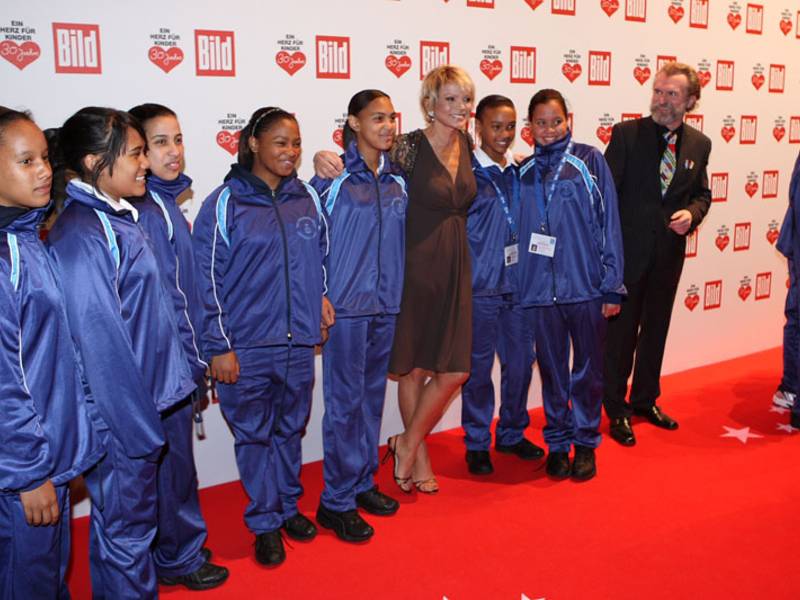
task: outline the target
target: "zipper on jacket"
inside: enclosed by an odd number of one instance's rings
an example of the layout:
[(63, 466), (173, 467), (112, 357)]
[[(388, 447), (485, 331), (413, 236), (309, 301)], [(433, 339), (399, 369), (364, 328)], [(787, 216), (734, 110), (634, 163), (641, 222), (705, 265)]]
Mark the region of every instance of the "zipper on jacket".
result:
[(291, 300), (289, 270), (289, 259), (288, 242), (284, 225), (277, 203), (275, 191), (270, 189), (273, 207), (276, 213), (276, 218), (278, 222), (282, 238), (284, 253), (284, 273), (286, 296), (287, 328), (287, 340), (292, 341), (291, 325)]
[(382, 270), (381, 266), (382, 260), (382, 210), (383, 210), (380, 191), (380, 186), (377, 175), (373, 174), (375, 185), (377, 198), (378, 226), (378, 241), (377, 264), (376, 298), (379, 309), (383, 309), (380, 300), (380, 287)]
[[(557, 303), (556, 283), (555, 274), (555, 254), (551, 259), (550, 268), (551, 266), (552, 286), (552, 298), (554, 305)], [(546, 204), (545, 209), (545, 220), (547, 227), (547, 234), (552, 236), (549, 220), (549, 204)], [(547, 197), (545, 193), (545, 198)], [(547, 189), (545, 186), (545, 190)]]

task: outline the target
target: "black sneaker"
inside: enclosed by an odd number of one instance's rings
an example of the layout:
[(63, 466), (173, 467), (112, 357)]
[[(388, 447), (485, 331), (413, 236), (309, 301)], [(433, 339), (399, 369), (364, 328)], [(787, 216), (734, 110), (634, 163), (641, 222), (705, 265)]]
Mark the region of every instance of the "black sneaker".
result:
[(207, 562), (205, 562), (199, 569), (190, 574), (178, 576), (162, 576), (158, 577), (158, 583), (166, 586), (182, 585), (191, 590), (199, 591), (215, 588), (225, 582), (229, 575), (229, 572), (227, 568)]
[(475, 450), (466, 450), (466, 460), (469, 472), (475, 475), (487, 475), (494, 472), (493, 466), (491, 462), (489, 451)]
[(317, 535), (317, 529), (313, 522), (299, 512), (285, 521), (284, 520), (283, 528), (287, 535), (291, 538), (298, 541), (310, 541)]
[(545, 454), (544, 449), (536, 445), (526, 438), (522, 438), (520, 441), (512, 445), (502, 445), (498, 443), (495, 444), (495, 448), (498, 452), (515, 454), (515, 455), (524, 460), (535, 460), (543, 458)]
[(572, 468), (572, 479), (578, 481), (585, 481), (593, 478), (596, 474), (595, 452), (593, 448), (579, 445), (575, 445), (575, 455)]
[(273, 531), (256, 535), (255, 544), (255, 559), (261, 564), (267, 566), (276, 566), (284, 562), (286, 556), (280, 531), (280, 530)]
[(568, 452), (551, 452), (547, 455), (546, 466), (546, 471), (547, 475), (554, 479), (561, 480), (569, 477), (571, 470), (569, 456)]
[(377, 485), (369, 490), (356, 495), (356, 503), (358, 507), (371, 514), (381, 516), (390, 516), (395, 514), (399, 508), (399, 502), (387, 495), (379, 491)]
[(368, 540), (374, 535), (374, 530), (359, 514), (357, 510), (352, 510), (339, 512), (331, 510), (320, 504), (317, 511), (316, 517), (317, 521), (322, 527), (333, 530), (334, 532), (341, 540), (349, 542), (363, 542)]

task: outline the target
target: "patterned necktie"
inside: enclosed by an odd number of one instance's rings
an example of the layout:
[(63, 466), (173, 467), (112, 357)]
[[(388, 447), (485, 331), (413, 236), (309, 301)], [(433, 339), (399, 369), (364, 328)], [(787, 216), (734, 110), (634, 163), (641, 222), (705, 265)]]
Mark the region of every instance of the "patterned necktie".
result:
[(676, 149), (677, 133), (668, 131), (664, 135), (667, 145), (661, 158), (660, 171), (661, 195), (664, 196), (673, 178), (676, 167)]

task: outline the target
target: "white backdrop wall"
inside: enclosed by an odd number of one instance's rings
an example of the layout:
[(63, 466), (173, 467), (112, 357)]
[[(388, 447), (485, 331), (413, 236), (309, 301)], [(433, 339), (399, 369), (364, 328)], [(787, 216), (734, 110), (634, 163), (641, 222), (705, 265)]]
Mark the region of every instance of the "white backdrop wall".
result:
[[(377, 87), (392, 95), (404, 132), (423, 125), (417, 99), (422, 72), (445, 61), (465, 67), (475, 79), (478, 98), (490, 93), (506, 94), (516, 102), (520, 119), (517, 153), (530, 153), (530, 135), (523, 122), (529, 98), (540, 87), (555, 87), (565, 94), (572, 110), (575, 138), (604, 147), (611, 124), (627, 116), (647, 113), (652, 77), (661, 61), (673, 56), (700, 69), (704, 79), (703, 96), (693, 121), (713, 140), (710, 168), (716, 198), (684, 269), (666, 353), (665, 372), (681, 370), (780, 345), (787, 268), (773, 246), (785, 210), (789, 175), (800, 144), (800, 2), (787, 0), (760, 0), (761, 4), (715, 0), (309, 0), (253, 2), (245, 0), (116, 3), (90, 0), (63, 2), (32, 0), (25, 3), (2, 3), (0, 15), (0, 104), (32, 110), (41, 127), (57, 126), (83, 105), (106, 105), (124, 109), (145, 101), (167, 104), (179, 113), (187, 148), (187, 173), (194, 178), (194, 197), (183, 206), (191, 220), (207, 194), (222, 181), (235, 152), (238, 131), (257, 107), (275, 104), (298, 114), (306, 154), (299, 175), (311, 177), (311, 157), (318, 149), (336, 149), (349, 97), (362, 88)], [(207, 438), (195, 445), (202, 487), (236, 479), (231, 437), (215, 404), (206, 413)], [(305, 461), (321, 458), (321, 371), (318, 367), (312, 413), (304, 445)], [(401, 428), (394, 383), (388, 385), (383, 436)], [(460, 401), (455, 399), (439, 428), (459, 426)], [(537, 377), (529, 398), (531, 407), (540, 403)]]

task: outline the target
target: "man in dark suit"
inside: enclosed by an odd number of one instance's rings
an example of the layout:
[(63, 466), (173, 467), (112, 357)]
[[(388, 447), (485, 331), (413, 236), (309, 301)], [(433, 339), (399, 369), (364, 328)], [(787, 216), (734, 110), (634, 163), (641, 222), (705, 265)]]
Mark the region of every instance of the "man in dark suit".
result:
[[(705, 135), (683, 122), (684, 114), (696, 106), (701, 88), (695, 69), (681, 63), (668, 63), (655, 75), (650, 117), (619, 123), (614, 126), (610, 143), (605, 154), (616, 184), (624, 246), (624, 283), (629, 293), (619, 316), (609, 322), (605, 361), (604, 406), (611, 422), (610, 433), (612, 438), (627, 447), (636, 444), (630, 416), (637, 415), (664, 429), (676, 429), (679, 425), (655, 405), (660, 393), (659, 381), (665, 344), (674, 300), (684, 261), (686, 235), (694, 230), (704, 218), (711, 204), (706, 170), (712, 142)], [(625, 402), (628, 381), (636, 353), (636, 358), (629, 404)]]

